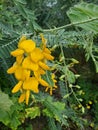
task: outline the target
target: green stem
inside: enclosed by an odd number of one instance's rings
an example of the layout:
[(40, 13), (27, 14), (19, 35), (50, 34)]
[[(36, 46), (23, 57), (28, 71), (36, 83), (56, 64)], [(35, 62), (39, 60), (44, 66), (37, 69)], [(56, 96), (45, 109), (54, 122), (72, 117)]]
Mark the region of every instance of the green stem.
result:
[(44, 29), (43, 32), (50, 32), (62, 29), (68, 27), (75, 25), (82, 24), (94, 21), (94, 20), (98, 20), (98, 16), (97, 18), (95, 18), (83, 21), (74, 23), (69, 24), (59, 27), (52, 29)]
[(71, 92), (72, 92), (75, 98), (79, 105), (80, 103), (81, 107), (82, 105), (76, 95), (75, 92), (74, 92), (72, 87), (69, 88), (71, 88)]
[[(64, 53), (62, 44), (60, 44), (61, 53), (64, 58), (63, 63), (66, 68), (66, 65)], [(64, 73), (65, 75), (65, 81), (66, 91), (68, 95), (68, 88), (66, 78), (66, 73)]]

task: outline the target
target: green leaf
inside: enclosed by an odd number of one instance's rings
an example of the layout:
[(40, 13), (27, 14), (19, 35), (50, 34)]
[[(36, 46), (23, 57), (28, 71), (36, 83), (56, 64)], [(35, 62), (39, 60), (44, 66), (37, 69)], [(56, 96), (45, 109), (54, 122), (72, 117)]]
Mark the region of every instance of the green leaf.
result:
[(95, 70), (96, 68), (96, 73), (98, 73), (98, 61), (94, 60)]
[(11, 106), (13, 105), (13, 102), (9, 99), (8, 94), (6, 94), (0, 91), (0, 109), (4, 110), (5, 111), (9, 111)]
[(12, 128), (12, 130), (17, 130), (17, 128), (21, 123), (22, 122), (18, 119), (17, 115), (14, 115), (10, 120), (10, 128)]
[(10, 121), (10, 117), (7, 111), (4, 110), (0, 108), (0, 122), (1, 122), (6, 125), (8, 125)]
[(26, 0), (14, 0), (20, 3), (25, 5), (26, 4), (27, 4)]
[[(37, 24), (35, 15), (33, 10), (27, 9), (20, 1), (20, 0), (16, 1), (14, 1), (19, 11), (22, 15), (27, 21), (29, 25), (30, 26), (32, 31), (36, 30), (37, 31), (42, 31), (42, 28)], [(22, 1), (23, 0), (21, 0), (21, 1)]]
[(5, 37), (3, 38), (5, 39), (0, 39), (0, 58), (10, 58), (11, 57), (10, 52), (16, 49), (17, 44), (19, 40), (20, 36), (19, 37), (14, 39), (14, 38), (9, 39)]
[(23, 112), (23, 108), (21, 108), (22, 106), (21, 105), (17, 105), (17, 103), (13, 104), (15, 103), (12, 103), (12, 102), (9, 98), (7, 94), (0, 92), (1, 99), (0, 102), (0, 122), (1, 122), (5, 125), (12, 129), (12, 130), (16, 130), (17, 128), (21, 123), (21, 122), (23, 115), (21, 117), (21, 111), (20, 113), (21, 109)]
[(37, 118), (35, 117), (40, 116), (40, 111), (39, 107), (30, 107), (32, 108), (28, 108), (24, 111), (26, 111), (26, 117), (30, 117), (32, 119)]
[(75, 76), (73, 72), (69, 70), (68, 73), (67, 77), (69, 82), (71, 83), (75, 83)]
[(70, 71), (68, 67), (64, 67), (63, 70), (64, 73), (65, 71), (67, 79), (69, 83), (75, 83), (75, 78), (76, 80), (74, 73), (71, 71)]
[(57, 127), (54, 119), (52, 118), (48, 118), (48, 124), (49, 130), (58, 130), (58, 127)]
[(64, 119), (64, 114), (63, 113), (65, 109), (65, 103), (60, 102), (58, 101), (56, 102), (52, 101), (52, 99), (48, 97), (47, 96), (47, 100), (46, 98), (44, 102), (43, 103), (43, 104), (46, 108), (43, 112), (45, 113), (43, 114), (47, 114), (45, 115), (55, 119), (57, 121), (63, 124), (67, 124), (67, 122), (65, 118)]
[[(65, 107), (65, 104), (61, 102), (57, 101), (58, 102), (54, 102), (54, 107), (58, 110), (56, 111), (60, 112), (60, 114), (64, 111)], [(59, 116), (59, 114), (55, 114), (55, 116), (54, 116), (57, 121), (61, 122), (61, 120)]]
[(98, 6), (91, 3), (90, 4), (83, 2), (79, 4), (78, 4), (71, 8), (70, 9), (67, 13), (67, 14), (71, 21), (71, 23), (86, 30), (96, 32), (94, 33), (98, 32)]
[(69, 97), (71, 93), (69, 93), (67, 94), (63, 97), (65, 99)]
[(43, 112), (43, 116), (44, 114), (45, 116), (53, 118), (54, 117), (53, 113), (51, 113), (47, 108), (42, 111)]

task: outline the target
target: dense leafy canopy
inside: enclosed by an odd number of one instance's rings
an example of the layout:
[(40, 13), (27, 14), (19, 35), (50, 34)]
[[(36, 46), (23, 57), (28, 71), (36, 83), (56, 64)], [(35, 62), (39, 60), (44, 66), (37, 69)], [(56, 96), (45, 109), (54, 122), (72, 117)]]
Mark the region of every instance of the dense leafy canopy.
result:
[[(66, 130), (70, 129), (81, 130), (89, 130), (98, 129), (98, 42), (98, 0), (44, 0), (5, 0), (1, 0), (0, 3), (0, 95), (1, 99), (0, 104), (0, 126), (1, 130), (8, 130), (9, 128), (13, 130), (22, 130), (26, 129), (31, 130)], [(27, 101), (28, 107), (23, 103), (19, 104), (17, 100), (18, 99), (23, 88), (21, 87), (20, 91), (14, 95), (11, 92), (12, 88), (17, 82), (17, 78), (15, 79), (13, 75), (8, 75), (7, 72), (8, 68), (12, 66), (17, 59), (16, 52), (20, 53), (19, 50), (17, 52), (17, 46), (22, 49), (23, 53), (25, 50), (24, 59), (30, 55), (33, 62), (40, 64), (40, 65), (44, 71), (47, 66), (51, 68), (40, 78), (44, 79), (36, 82), (41, 82), (39, 86), (39, 93), (31, 92), (29, 104)], [(32, 40), (36, 43), (36, 49), (32, 52), (32, 48), (31, 44), (18, 45), (19, 41), (22, 36)], [(45, 83), (43, 80), (47, 81), (49, 89), (44, 90), (43, 83)], [(52, 97), (49, 93), (51, 86), (55, 86), (56, 89), (52, 88), (53, 90)], [(31, 79), (35, 72), (37, 74), (40, 72), (31, 71), (30, 77)], [(28, 66), (28, 70), (32, 68), (25, 61), (24, 66)], [(41, 53), (39, 49), (40, 48), (45, 51), (43, 52), (44, 56), (41, 57)], [(17, 76), (23, 78), (18, 70)], [(52, 76), (52, 73), (55, 74), (56, 81)], [(48, 61), (46, 66), (45, 55)], [(45, 39), (39, 37), (43, 34)], [(43, 46), (43, 41), (48, 43)], [(30, 89), (30, 83), (28, 82), (29, 85), (28, 89)], [(47, 54), (44, 54), (46, 50)], [(35, 69), (33, 65), (33, 71)], [(18, 60), (19, 64), (21, 62)], [(37, 63), (39, 61), (42, 63)], [(13, 56), (12, 58), (11, 53)]]

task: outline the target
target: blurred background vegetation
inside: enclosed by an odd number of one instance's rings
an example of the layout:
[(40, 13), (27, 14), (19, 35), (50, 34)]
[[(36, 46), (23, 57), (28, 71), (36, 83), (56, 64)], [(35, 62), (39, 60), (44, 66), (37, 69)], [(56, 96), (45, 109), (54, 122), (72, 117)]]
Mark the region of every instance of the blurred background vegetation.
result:
[[(0, 101), (1, 106), (3, 103), (3, 108), (7, 107), (8, 109), (14, 102), (14, 106), (15, 107), (11, 108), (11, 112), (8, 116), (8, 111), (3, 111), (0, 107), (0, 113), (5, 114), (0, 119), (1, 123), (0, 124), (0, 130), (10, 130), (10, 128), (14, 130), (28, 130), (32, 130), (32, 126), (27, 124), (29, 122), (34, 125), (34, 130), (57, 130), (56, 127), (59, 130), (98, 130), (98, 77), (98, 73), (96, 73), (95, 67), (92, 59), (89, 55), (89, 51), (87, 50), (88, 44), (84, 44), (84, 39), (88, 40), (87, 43), (93, 39), (94, 44), (94, 48), (98, 49), (98, 32), (94, 34), (90, 32), (86, 32), (80, 28), (72, 26), (64, 29), (51, 32), (45, 31), (45, 29), (49, 29), (58, 27), (70, 24), (70, 20), (66, 12), (72, 7), (77, 4), (84, 1), (84, 2), (91, 3), (98, 5), (98, 0), (0, 0), (0, 89), (5, 93), (1, 96), (6, 98), (5, 104)], [(27, 106), (17, 104), (17, 100), (18, 94), (12, 97), (11, 90), (16, 81), (13, 77), (6, 74), (6, 70), (11, 66), (14, 60), (11, 56), (9, 52), (15, 49), (20, 37), (24, 34), (31, 38), (35, 39), (35, 40), (40, 42), (39, 35), (42, 31), (47, 39), (48, 39), (49, 47), (54, 47), (57, 43), (57, 47), (53, 53), (54, 57), (55, 55), (58, 62), (61, 52), (60, 48), (59, 43), (62, 43), (65, 58), (73, 58), (79, 61), (80, 63), (79, 65), (75, 64), (74, 68), (70, 68), (69, 72), (70, 72), (69, 76), (69, 80), (74, 77), (72, 72), (77, 73), (81, 75), (78, 80), (77, 79), (73, 85), (77, 84), (82, 88), (78, 90), (75, 87), (75, 95), (84, 102), (80, 103), (86, 108), (85, 113), (81, 113), (81, 107), (74, 98), (74, 94), (69, 98), (67, 104), (62, 98), (66, 93), (63, 82), (61, 81), (58, 83), (60, 91), (58, 90), (57, 94), (55, 94), (56, 100), (60, 100), (60, 101), (65, 103), (67, 107), (66, 108), (65, 112), (67, 116), (68, 124), (66, 122), (66, 126), (63, 126), (58, 123), (55, 125), (54, 119), (48, 118), (48, 126), (44, 121), (48, 117), (41, 116), (32, 121), (28, 115), (28, 119), (23, 119), (24, 110)], [(40, 106), (38, 102), (42, 103), (37, 96), (38, 106)], [(52, 100), (46, 99), (51, 103), (53, 104)], [(39, 129), (37, 128), (39, 121), (40, 123)], [(61, 76), (61, 72), (56, 74)], [(93, 54), (98, 55), (97, 51)], [(89, 57), (87, 61), (86, 59), (87, 55)], [(66, 63), (69, 64), (69, 60), (67, 60)], [(47, 110), (46, 115), (49, 114)], [(10, 122), (13, 120), (12, 125)], [(9, 94), (9, 98), (7, 97)]]
[[(7, 0), (1, 0), (0, 3), (0, 27), (2, 31), (0, 34), (1, 38), (2, 37), (4, 29), (6, 29), (8, 30), (5, 30), (7, 34), (11, 32), (17, 34), (24, 32), (28, 32), (34, 28), (36, 30), (37, 30), (41, 27), (44, 29), (58, 27), (69, 23), (70, 22), (68, 17), (66, 13), (69, 9), (69, 8), (82, 1), (82, 0), (61, 0), (63, 1), (57, 0), (11, 0), (13, 1)], [(97, 4), (98, 4), (98, 1), (96, 0), (84, 0), (86, 2), (91, 2)], [(7, 28), (6, 27), (7, 25)]]

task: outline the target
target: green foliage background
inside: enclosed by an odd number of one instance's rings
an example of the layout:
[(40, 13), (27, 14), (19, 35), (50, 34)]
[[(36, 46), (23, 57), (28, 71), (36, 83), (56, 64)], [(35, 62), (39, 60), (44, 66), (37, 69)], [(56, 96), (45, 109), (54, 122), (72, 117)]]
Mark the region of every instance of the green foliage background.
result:
[[(0, 130), (10, 130), (8, 129), (16, 130), (38, 130), (70, 130), (74, 129), (77, 130), (89, 130), (98, 129), (98, 42), (98, 0), (61, 0), (11, 0), (1, 0), (0, 3), (0, 98), (1, 96), (0, 105)], [(11, 90), (14, 85), (15, 85), (16, 81), (12, 75), (9, 76), (6, 72), (8, 68), (12, 65), (15, 59), (10, 56), (10, 52), (16, 48), (19, 40), (22, 35), (26, 35), (27, 37), (32, 39), (36, 41), (39, 46), (40, 42), (40, 38), (38, 34), (43, 33), (48, 42), (47, 46), (53, 50), (52, 53), (55, 57), (55, 60), (50, 65), (54, 67), (54, 71), (56, 74), (58, 88), (51, 97), (48, 93), (41, 92), (37, 95), (32, 92), (31, 101), (28, 107), (23, 104), (18, 104), (17, 100), (19, 95), (19, 93), (12, 95)]]

